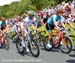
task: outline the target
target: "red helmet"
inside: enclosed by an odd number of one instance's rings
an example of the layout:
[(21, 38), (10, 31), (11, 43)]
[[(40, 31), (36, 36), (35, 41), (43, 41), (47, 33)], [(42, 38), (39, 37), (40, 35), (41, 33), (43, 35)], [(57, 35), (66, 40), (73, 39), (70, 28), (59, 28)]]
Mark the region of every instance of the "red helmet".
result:
[(4, 16), (0, 19), (3, 21), (6, 21), (6, 18)]
[(59, 9), (58, 8), (57, 13), (63, 13), (63, 9)]

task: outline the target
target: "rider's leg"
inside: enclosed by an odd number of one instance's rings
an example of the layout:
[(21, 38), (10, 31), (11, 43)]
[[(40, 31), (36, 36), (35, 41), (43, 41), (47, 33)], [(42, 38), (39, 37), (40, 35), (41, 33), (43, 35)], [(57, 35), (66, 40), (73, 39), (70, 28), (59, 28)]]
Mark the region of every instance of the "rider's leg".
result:
[(49, 31), (49, 36), (48, 40), (51, 40), (52, 38), (52, 34), (53, 36), (52, 30), (50, 33)]
[(46, 29), (47, 29), (49, 33), (48, 42), (46, 46), (46, 47), (50, 47), (48, 48), (52, 47), (50, 44), (50, 40), (52, 39), (52, 35), (53, 35), (51, 27), (47, 24), (46, 25)]
[(22, 42), (21, 43), (24, 48), (25, 46), (26, 52), (30, 52), (29, 51), (27, 44), (29, 42), (25, 41), (26, 37), (26, 31), (24, 30), (25, 31), (21, 31), (22, 37)]
[(2, 40), (2, 45), (6, 44), (4, 43), (7, 42), (6, 39), (6, 34), (3, 33)]
[(2, 40), (1, 42), (2, 38), (2, 34), (0, 30), (0, 49), (2, 46)]
[(48, 24), (46, 24), (46, 29), (48, 30), (49, 34), (49, 39), (48, 37), (49, 41), (51, 39), (53, 34), (52, 31), (51, 26)]
[(59, 34), (59, 31), (56, 27), (54, 28), (56, 31), (56, 35), (58, 38)]

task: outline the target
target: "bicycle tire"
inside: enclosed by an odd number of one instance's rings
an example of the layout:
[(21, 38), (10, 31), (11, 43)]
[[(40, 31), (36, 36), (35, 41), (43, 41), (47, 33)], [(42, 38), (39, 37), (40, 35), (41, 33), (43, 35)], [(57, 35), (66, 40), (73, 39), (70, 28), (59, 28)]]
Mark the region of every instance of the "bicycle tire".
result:
[[(75, 39), (75, 36), (73, 35), (69, 35), (69, 37), (74, 38), (72, 39), (73, 42), (75, 41), (73, 39), (74, 39)], [(75, 45), (73, 45), (73, 49), (71, 50), (75, 51)]]
[(4, 48), (5, 50), (9, 50), (9, 42), (4, 44)]
[(69, 35), (69, 37), (71, 37), (75, 38), (75, 36), (73, 35)]
[[(68, 51), (65, 51), (62, 47), (63, 45), (60, 46), (60, 49), (62, 53), (69, 54), (72, 50), (72, 41), (69, 37), (65, 36), (64, 38), (66, 39), (66, 45), (65, 46), (67, 47)], [(69, 43), (70, 47), (68, 45)], [(68, 39), (68, 43), (67, 41)]]
[[(16, 40), (17, 41), (16, 46), (17, 49), (20, 54), (24, 55), (25, 49), (26, 48), (21, 46), (21, 42), (18, 36)], [(22, 52), (19, 48), (20, 45), (22, 48)]]
[(3, 44), (3, 48), (6, 50), (9, 50), (9, 38), (7, 36), (5, 40), (6, 41), (4, 45)]
[[(31, 42), (28, 42), (28, 46), (31, 54), (33, 55), (31, 56), (37, 57), (41, 54), (40, 53), (39, 47), (36, 41), (37, 40), (32, 39)], [(34, 42), (34, 43), (37, 48), (37, 53), (36, 54), (32, 52), (32, 46), (31, 48), (32, 42)]]

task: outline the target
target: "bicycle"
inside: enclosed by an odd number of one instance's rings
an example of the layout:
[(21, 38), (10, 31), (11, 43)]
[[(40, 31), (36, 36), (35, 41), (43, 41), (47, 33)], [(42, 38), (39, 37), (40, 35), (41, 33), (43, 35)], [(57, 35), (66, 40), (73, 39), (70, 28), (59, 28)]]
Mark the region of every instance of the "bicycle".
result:
[(3, 45), (1, 40), (1, 48), (4, 48), (5, 50), (9, 50), (9, 34), (8, 33), (4, 33), (6, 34), (6, 37), (3, 37)]
[(40, 53), (39, 47), (36, 41), (36, 39), (35, 41), (32, 37), (32, 34), (31, 33), (27, 33), (26, 38), (24, 40), (24, 44), (22, 45), (21, 41), (22, 43), (22, 37), (21, 33), (18, 33), (16, 40), (16, 47), (18, 51), (20, 54), (24, 54), (26, 51), (26, 46), (25, 46), (26, 44), (28, 48), (30, 53), (33, 55), (31, 56), (38, 57)]
[[(46, 39), (45, 43), (44, 41), (44, 46), (45, 50), (50, 51), (54, 48), (56, 48), (60, 47), (61, 52), (67, 54), (69, 54), (72, 50), (72, 45), (73, 47), (72, 42), (72, 41), (68, 35), (68, 31), (65, 32), (65, 34), (63, 30), (60, 30), (60, 32), (56, 32), (58, 31), (52, 33), (57, 33), (55, 34), (59, 33), (59, 36), (56, 37), (59, 37), (55, 40), (54, 40), (52, 35), (51, 40)], [(46, 46), (48, 43), (49, 42), (52, 47), (48, 48)]]

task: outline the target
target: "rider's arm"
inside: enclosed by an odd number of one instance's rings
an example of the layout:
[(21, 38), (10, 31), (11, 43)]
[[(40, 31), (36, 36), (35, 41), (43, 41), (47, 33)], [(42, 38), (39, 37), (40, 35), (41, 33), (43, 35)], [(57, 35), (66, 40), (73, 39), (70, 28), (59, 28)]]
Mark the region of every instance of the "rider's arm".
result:
[(65, 29), (65, 25), (64, 22), (61, 22), (62, 27)]
[(69, 25), (73, 30), (74, 28), (71, 22), (69, 20), (68, 23)]
[(34, 21), (33, 20), (32, 24), (31, 24), (34, 30), (37, 30), (36, 22)]
[(61, 16), (61, 24), (64, 29), (66, 29), (64, 22), (65, 19), (63, 19), (65, 18)]
[(56, 21), (54, 21), (54, 24), (57, 29), (59, 29), (58, 25)]
[(58, 24), (56, 20), (57, 20), (57, 16), (55, 15), (53, 15), (53, 18), (52, 16), (54, 24), (57, 29), (59, 29)]

